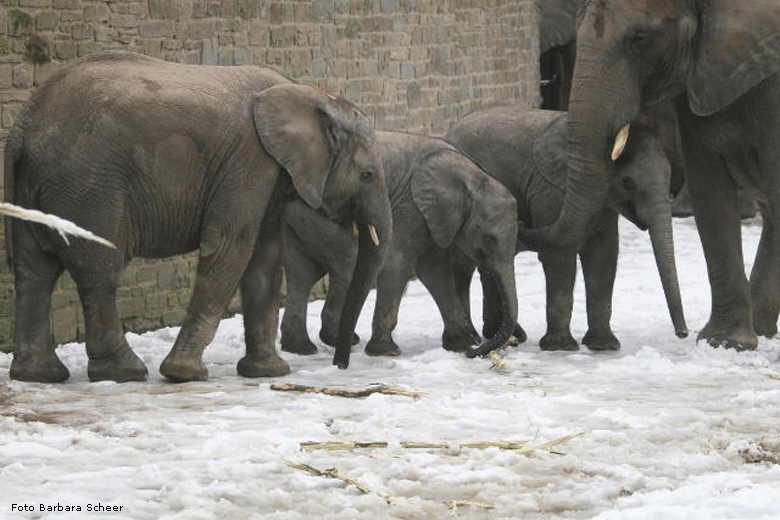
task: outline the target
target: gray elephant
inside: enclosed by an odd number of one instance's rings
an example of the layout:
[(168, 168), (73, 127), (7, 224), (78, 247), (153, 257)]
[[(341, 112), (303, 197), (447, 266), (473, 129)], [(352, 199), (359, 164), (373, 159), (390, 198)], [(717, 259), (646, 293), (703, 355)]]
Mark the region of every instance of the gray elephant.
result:
[[(548, 228), (522, 231), (524, 239), (541, 247), (559, 249), (577, 247), (587, 234), (587, 222), (603, 208), (613, 170), (610, 159), (613, 138), (632, 122), (643, 107), (672, 99), (679, 122), (688, 188), (707, 264), (712, 296), (711, 316), (698, 335), (712, 345), (754, 350), (758, 334), (769, 336), (776, 334), (780, 299), (780, 176), (777, 166), (780, 160), (780, 4), (775, 0), (737, 2), (730, 0), (708, 0), (637, 2), (630, 0), (605, 0), (584, 3), (578, 18), (576, 63), (569, 107), (569, 188), (559, 219)], [(758, 201), (765, 223), (749, 283), (744, 273), (738, 188)]]
[[(618, 257), (618, 212), (640, 227), (649, 230), (659, 272), (676, 334), (684, 338), (687, 334), (675, 264), (671, 222), (670, 185), (670, 165), (658, 140), (648, 131), (633, 132), (624, 154), (615, 165), (615, 172), (607, 198), (607, 206), (589, 225), (582, 246), (576, 251), (539, 253), (546, 279), (547, 303), (547, 332), (540, 341), (541, 348), (547, 350), (569, 350), (579, 348), (570, 331), (577, 254), (580, 258), (586, 286), (588, 329), (582, 343), (594, 350), (615, 350), (621, 346), (610, 327), (612, 297)], [(518, 202), (518, 220), (534, 227), (547, 225), (555, 221), (563, 204), (567, 186), (566, 113), (526, 108), (520, 105), (497, 105), (469, 114), (454, 125), (445, 139), (467, 154), (488, 173), (508, 188)], [(496, 305), (490, 289), (486, 287), (483, 307), (485, 335), (494, 328)], [(465, 270), (465, 281), (471, 278), (472, 271)], [(460, 287), (468, 288), (468, 284), (460, 283)]]
[(119, 275), (132, 257), (159, 258), (200, 249), (195, 288), (182, 328), (159, 372), (173, 381), (204, 380), (208, 374), (201, 358), (233, 293), (242, 288), (247, 354), (238, 362), (238, 373), (245, 377), (278, 376), (290, 371), (275, 349), (281, 279), (282, 213), (285, 201), (294, 194), (343, 223), (357, 221), (362, 230), (358, 257), (342, 325), (346, 342), (390, 243), (392, 221), (383, 170), (369, 122), (352, 104), (318, 89), (300, 85), (271, 70), (259, 67), (211, 67), (174, 64), (126, 52), (93, 55), (61, 69), (37, 89), (14, 125), (5, 150), (5, 190), (8, 201), (62, 216), (115, 243), (116, 250), (74, 238), (68, 247), (58, 234), (35, 224), (7, 220), (7, 239), (16, 282), (16, 323), (11, 378), (45, 382), (62, 381), (70, 375), (55, 353), (48, 319), (52, 287), (65, 268), (74, 278), (84, 310), (89, 379), (131, 381), (146, 379), (148, 370), (127, 344), (117, 313), (115, 299)]
[[(503, 345), (515, 331), (517, 305), (513, 259), (516, 239), (516, 202), (505, 188), (487, 175), (462, 153), (440, 139), (411, 134), (377, 131), (377, 139), (386, 175), (393, 216), (393, 244), (377, 279), (377, 298), (373, 320), (372, 335), (365, 348), (366, 354), (376, 356), (397, 356), (401, 351), (392, 338), (403, 293), (410, 277), (416, 274), (434, 298), (444, 322), (443, 348), (453, 351), (464, 351), (481, 340), (471, 323), (468, 301), (459, 300), (457, 295), (462, 292), (455, 284), (457, 265), (452, 259), (456, 256), (467, 258), (489, 279), (498, 301), (495, 331), (480, 347), (488, 351)], [(346, 285), (355, 248), (354, 237), (305, 205), (292, 202), (286, 210), (287, 240), (284, 259), (288, 293), (281, 328), (282, 350), (303, 354), (317, 352), (306, 331), (306, 306), (312, 285), (326, 273), (330, 273), (330, 286), (322, 317), (323, 327), (319, 335), (325, 343), (332, 344), (339, 314), (347, 299)], [(347, 365), (350, 351), (340, 352), (338, 345), (335, 364)]]

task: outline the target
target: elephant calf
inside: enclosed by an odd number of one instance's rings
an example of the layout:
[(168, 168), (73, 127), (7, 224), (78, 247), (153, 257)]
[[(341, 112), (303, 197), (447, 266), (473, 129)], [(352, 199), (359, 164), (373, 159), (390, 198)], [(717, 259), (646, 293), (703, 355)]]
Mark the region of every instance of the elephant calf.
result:
[[(675, 330), (679, 337), (687, 336), (674, 259), (670, 202), (670, 165), (659, 143), (651, 133), (637, 128), (632, 134), (623, 154), (617, 161), (605, 209), (591, 222), (589, 231), (579, 251), (539, 253), (546, 279), (547, 305), (547, 331), (539, 345), (546, 350), (573, 350), (579, 348), (570, 331), (577, 254), (580, 258), (586, 286), (588, 329), (582, 343), (594, 350), (616, 350), (621, 346), (610, 327), (612, 294), (616, 272), (618, 249), (617, 216), (622, 214), (641, 229), (649, 229), (658, 268)], [(499, 105), (469, 114), (453, 127), (445, 139), (468, 155), (487, 172), (510, 190), (517, 200), (518, 219), (531, 227), (545, 226), (555, 221), (563, 204), (567, 179), (566, 113), (532, 109), (516, 105)], [(483, 308), (485, 328), (495, 327), (493, 317), (497, 304), (487, 289)], [(463, 275), (470, 278), (473, 269)], [(518, 251), (525, 248), (518, 241)]]
[[(416, 273), (436, 301), (444, 322), (443, 347), (452, 351), (464, 351), (481, 340), (471, 322), (468, 300), (460, 300), (456, 295), (463, 292), (455, 285), (457, 265), (451, 260), (455, 255), (467, 258), (490, 280), (500, 305), (495, 333), (483, 346), (487, 350), (499, 347), (514, 333), (517, 311), (514, 269), (514, 258), (517, 228), (515, 199), (504, 187), (486, 174), (462, 153), (442, 140), (418, 135), (378, 131), (377, 142), (386, 176), (393, 217), (393, 243), (377, 280), (377, 300), (373, 319), (372, 336), (364, 350), (371, 356), (397, 356), (400, 352), (391, 335), (396, 325), (399, 305), (408, 280)], [(330, 274), (330, 286), (322, 317), (321, 340), (333, 346), (356, 251), (356, 241), (351, 233), (299, 201), (287, 205), (285, 216), (287, 233), (284, 260), (287, 283), (287, 303), (281, 327), (281, 350), (301, 354), (311, 354), (317, 351), (306, 331), (306, 306), (312, 285), (326, 273)]]

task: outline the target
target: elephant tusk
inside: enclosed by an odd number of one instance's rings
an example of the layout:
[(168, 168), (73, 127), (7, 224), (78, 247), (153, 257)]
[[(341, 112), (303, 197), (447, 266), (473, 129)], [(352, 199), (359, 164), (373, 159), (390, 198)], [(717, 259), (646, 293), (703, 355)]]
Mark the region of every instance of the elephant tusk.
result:
[(357, 238), (359, 235), (359, 230), (358, 225), (356, 221), (352, 221), (352, 229), (353, 237)]
[(628, 139), (630, 127), (630, 123), (622, 127), (617, 134), (611, 156), (612, 161), (616, 161), (620, 156), (624, 149)]
[(375, 245), (375, 246), (379, 246), (379, 239), (377, 234), (376, 229), (373, 225), (368, 225), (368, 229), (371, 237)]

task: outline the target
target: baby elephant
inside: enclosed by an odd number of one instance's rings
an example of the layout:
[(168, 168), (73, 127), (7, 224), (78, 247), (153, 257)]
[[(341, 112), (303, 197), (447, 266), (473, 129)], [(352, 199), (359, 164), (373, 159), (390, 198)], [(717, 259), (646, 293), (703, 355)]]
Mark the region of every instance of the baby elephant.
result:
[[(617, 159), (606, 208), (590, 225), (590, 231), (579, 251), (539, 254), (545, 272), (547, 299), (547, 331), (539, 345), (546, 350), (575, 350), (579, 347), (570, 332), (577, 254), (581, 261), (586, 289), (588, 328), (582, 342), (592, 350), (616, 350), (621, 346), (610, 327), (612, 297), (618, 254), (617, 213), (622, 214), (641, 229), (649, 230), (657, 264), (671, 317), (678, 337), (685, 337), (687, 332), (680, 296), (674, 257), (670, 201), (670, 165), (659, 143), (649, 131), (637, 128), (632, 132), (623, 154)], [(469, 114), (453, 127), (445, 139), (469, 156), (486, 171), (510, 190), (517, 200), (518, 219), (530, 227), (545, 226), (555, 221), (563, 204), (567, 175), (566, 113), (530, 109), (517, 105), (499, 105)], [(495, 327), (493, 315), (497, 304), (487, 289), (483, 306), (485, 333)], [(463, 274), (469, 278), (474, 269)], [(525, 248), (518, 242), (518, 251)]]
[[(517, 228), (515, 199), (503, 186), (484, 172), (462, 153), (442, 140), (418, 135), (378, 131), (377, 138), (391, 202), (394, 225), (392, 246), (377, 280), (377, 297), (370, 340), (364, 350), (371, 356), (397, 356), (401, 352), (391, 335), (397, 323), (399, 305), (409, 278), (416, 274), (434, 298), (444, 322), (443, 348), (453, 351), (464, 351), (481, 340), (470, 320), (468, 294), (456, 285), (454, 255), (465, 257), (489, 280), (497, 301), (498, 324), (493, 335), (480, 348), (485, 351), (500, 347), (513, 334), (517, 316), (514, 261)], [(284, 351), (309, 355), (317, 351), (306, 331), (306, 306), (311, 288), (324, 274), (330, 273), (330, 284), (322, 318), (320, 337), (326, 344), (335, 345), (339, 317), (352, 271), (357, 243), (351, 230), (337, 225), (306, 205), (296, 201), (287, 205), (285, 216), (287, 229), (284, 262), (287, 284), (286, 306), (281, 326), (281, 344)]]

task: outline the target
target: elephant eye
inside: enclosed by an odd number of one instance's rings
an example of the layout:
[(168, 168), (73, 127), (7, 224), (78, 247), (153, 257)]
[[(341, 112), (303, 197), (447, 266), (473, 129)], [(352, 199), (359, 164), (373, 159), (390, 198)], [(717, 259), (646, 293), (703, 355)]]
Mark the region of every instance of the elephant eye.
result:
[(625, 38), (624, 42), (630, 54), (636, 58), (641, 58), (649, 51), (655, 40), (655, 36), (652, 31), (642, 30), (638, 30), (629, 35)]
[(637, 189), (636, 183), (634, 180), (628, 177), (623, 177), (621, 180), (621, 184), (623, 188), (624, 189), (629, 192), (633, 192)]
[(360, 181), (365, 184), (368, 184), (373, 182), (374, 176), (374, 172), (369, 170), (367, 170), (360, 173)]

